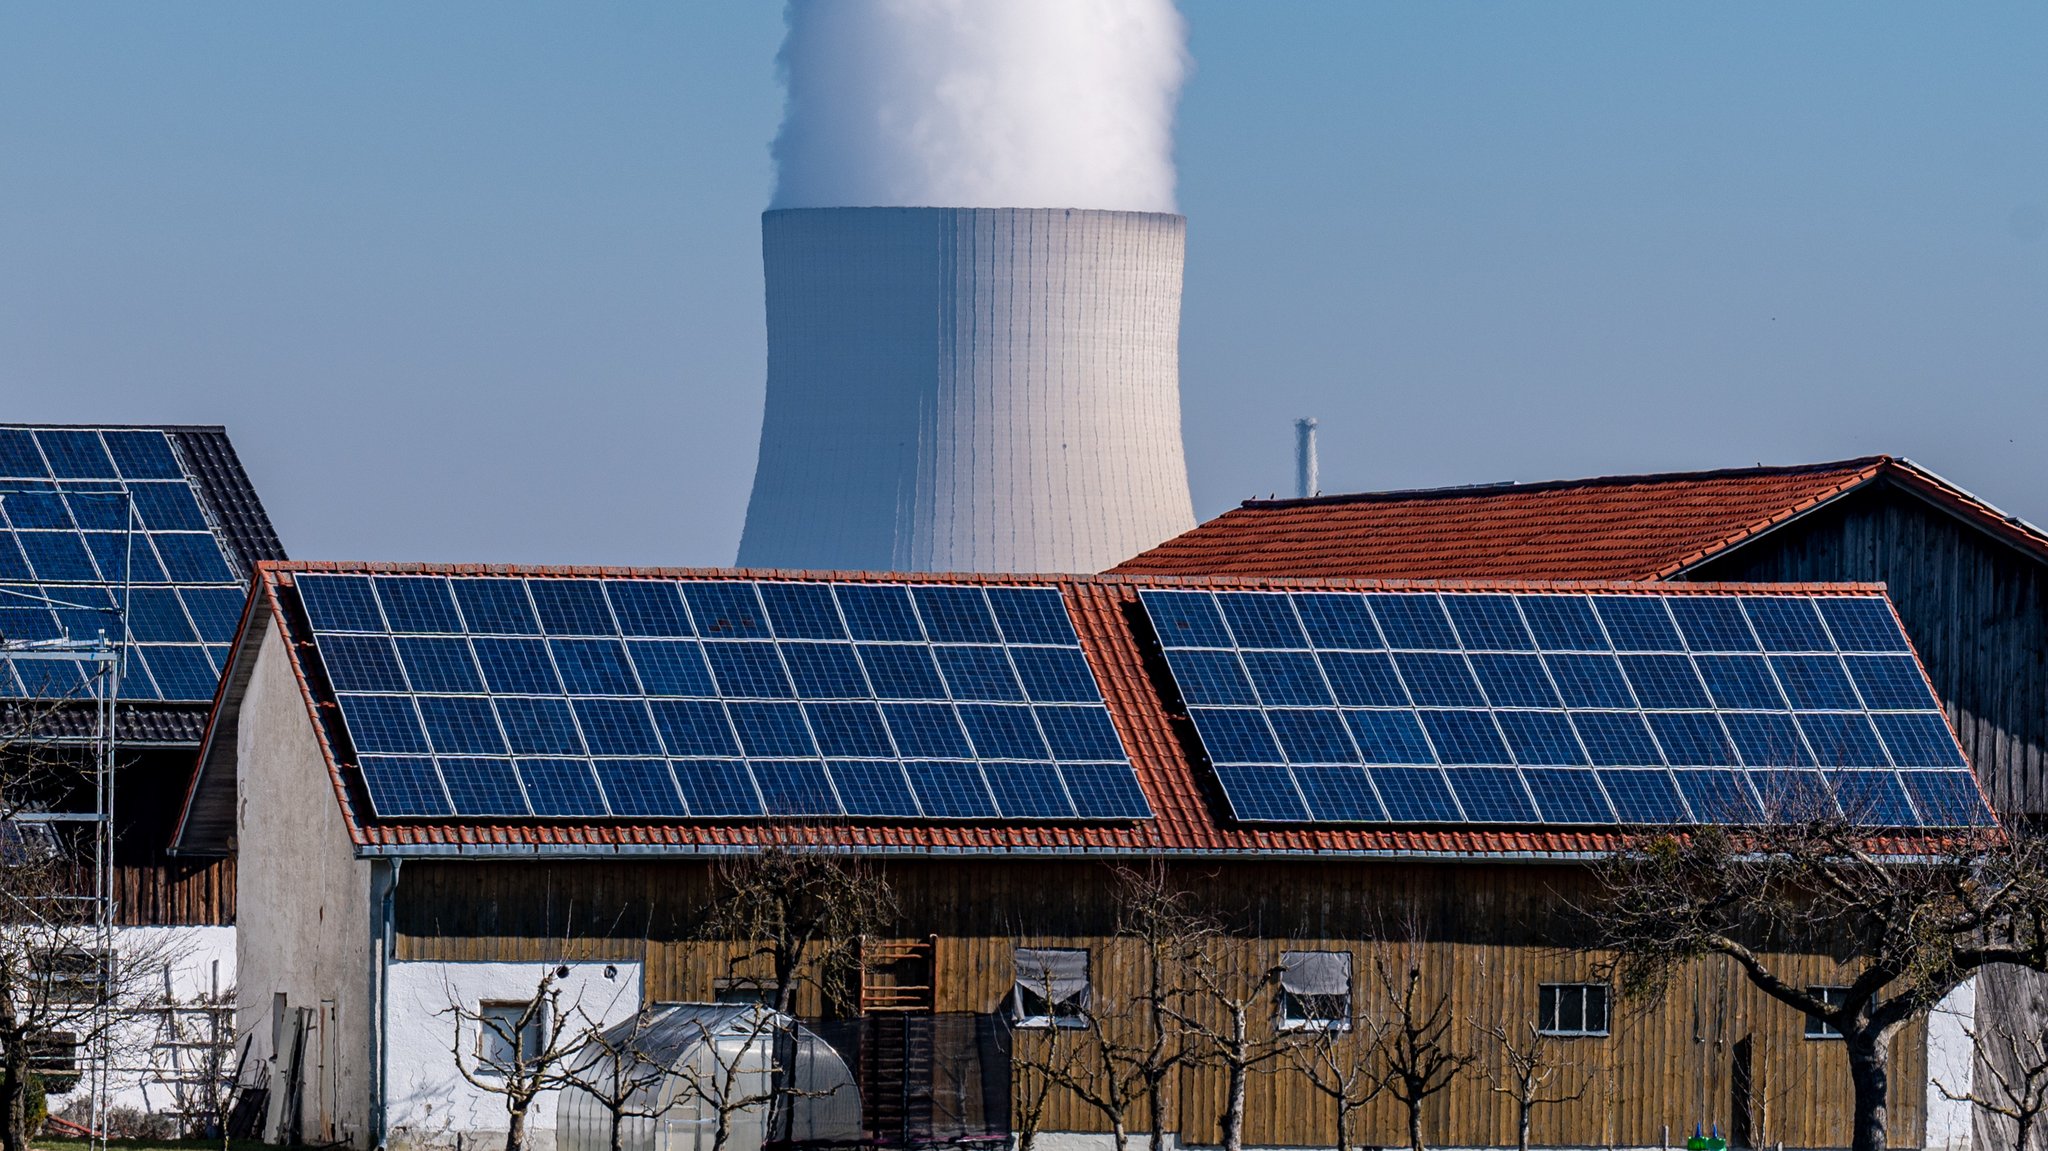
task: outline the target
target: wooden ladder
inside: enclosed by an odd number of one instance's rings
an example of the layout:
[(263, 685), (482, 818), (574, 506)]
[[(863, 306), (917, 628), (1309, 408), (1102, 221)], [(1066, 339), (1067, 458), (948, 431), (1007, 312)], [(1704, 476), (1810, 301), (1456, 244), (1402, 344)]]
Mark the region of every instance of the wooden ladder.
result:
[(921, 940), (899, 941), (881, 941), (863, 938), (860, 944), (860, 970), (859, 1009), (862, 1014), (899, 1013), (932, 1013), (935, 1009), (935, 970), (936, 934)]

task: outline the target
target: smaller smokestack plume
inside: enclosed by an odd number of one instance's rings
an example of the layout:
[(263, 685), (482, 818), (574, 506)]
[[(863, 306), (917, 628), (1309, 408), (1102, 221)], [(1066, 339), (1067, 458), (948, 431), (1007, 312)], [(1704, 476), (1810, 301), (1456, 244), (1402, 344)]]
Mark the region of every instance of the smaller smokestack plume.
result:
[(1298, 498), (1308, 498), (1320, 493), (1316, 439), (1316, 432), (1319, 422), (1315, 417), (1296, 419), (1295, 426), (1297, 434), (1296, 457), (1296, 485)]

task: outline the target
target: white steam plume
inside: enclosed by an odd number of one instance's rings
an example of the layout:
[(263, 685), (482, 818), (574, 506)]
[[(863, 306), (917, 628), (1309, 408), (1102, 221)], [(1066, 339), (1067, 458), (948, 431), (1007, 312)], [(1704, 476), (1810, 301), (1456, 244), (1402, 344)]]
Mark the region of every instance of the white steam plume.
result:
[(1172, 0), (788, 0), (787, 34), (779, 59), (787, 92), (784, 119), (773, 150), (779, 168), (774, 208), (894, 206), (1083, 208), (1173, 212), (1172, 118), (1187, 65), (1184, 23)]

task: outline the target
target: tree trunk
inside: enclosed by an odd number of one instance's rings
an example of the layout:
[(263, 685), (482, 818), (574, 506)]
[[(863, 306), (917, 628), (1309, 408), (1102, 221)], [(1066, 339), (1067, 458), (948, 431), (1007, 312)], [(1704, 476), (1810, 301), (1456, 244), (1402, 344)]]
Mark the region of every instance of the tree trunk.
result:
[(1162, 1082), (1156, 1080), (1148, 1083), (1147, 1092), (1148, 1114), (1148, 1123), (1150, 1139), (1150, 1151), (1162, 1151), (1166, 1122), (1166, 1101)]
[(1231, 1062), (1228, 1069), (1228, 1086), (1224, 1124), (1224, 1151), (1243, 1151), (1243, 1123), (1246, 1097), (1247, 1069), (1242, 1059)]
[(0, 1149), (7, 1151), (28, 1151), (25, 1108), (26, 1093), (25, 1078), (18, 1065), (18, 1061), (10, 1052), (0, 1073)]
[(1129, 1133), (1124, 1119), (1120, 1113), (1112, 1119), (1114, 1145), (1115, 1151), (1128, 1151)]
[(1518, 1151), (1530, 1151), (1531, 1112), (1533, 1107), (1527, 1100), (1519, 1101), (1518, 1110)]
[(505, 1145), (505, 1151), (523, 1151), (525, 1133), (526, 1111), (524, 1107), (517, 1107), (508, 1110), (509, 1119)]
[(1409, 1145), (1410, 1151), (1427, 1151), (1424, 1139), (1422, 1116), (1422, 1100), (1417, 1098), (1407, 1102)]
[(1350, 1115), (1351, 1109), (1345, 1106), (1342, 1100), (1339, 1100), (1337, 1107), (1336, 1131), (1337, 1139), (1334, 1151), (1350, 1151)]
[(1854, 1115), (1852, 1127), (1851, 1151), (1887, 1151), (1888, 1061), (1888, 1043), (1879, 1036), (1851, 1034), (1845, 1037), (1854, 1094)]

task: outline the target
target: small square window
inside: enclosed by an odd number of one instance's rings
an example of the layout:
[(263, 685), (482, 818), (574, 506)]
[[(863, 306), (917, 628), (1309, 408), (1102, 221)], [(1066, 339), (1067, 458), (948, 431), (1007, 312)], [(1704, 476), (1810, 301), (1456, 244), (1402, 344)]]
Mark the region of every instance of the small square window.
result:
[(1539, 986), (1539, 1014), (1538, 1029), (1542, 1034), (1568, 1036), (1603, 1036), (1609, 1033), (1609, 988), (1604, 984), (1544, 984)]
[[(1829, 1021), (1819, 1016), (1810, 1014), (1805, 1016), (1804, 1037), (1810, 1039), (1842, 1039), (1842, 1032)], [(1847, 988), (1832, 986), (1813, 986), (1806, 988), (1808, 994), (1832, 1008), (1840, 1007), (1845, 1000)]]
[(1083, 949), (1046, 949), (1018, 948), (1015, 953), (1014, 983), (1009, 1002), (1013, 1025), (1019, 1028), (1086, 1027), (1091, 991), (1088, 975), (1088, 952)]
[(532, 1001), (486, 1001), (479, 1006), (479, 1035), (478, 1052), (479, 1070), (489, 1074), (503, 1075), (514, 1068), (530, 1066), (544, 1048), (543, 1012), (532, 1008)]
[(1303, 951), (1283, 952), (1279, 1007), (1279, 1029), (1283, 1031), (1347, 1031), (1351, 1029), (1352, 1001), (1351, 985), (1352, 955), (1348, 952)]

